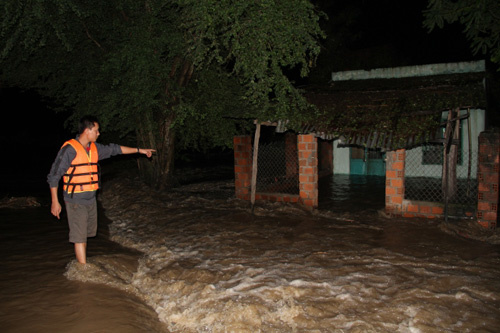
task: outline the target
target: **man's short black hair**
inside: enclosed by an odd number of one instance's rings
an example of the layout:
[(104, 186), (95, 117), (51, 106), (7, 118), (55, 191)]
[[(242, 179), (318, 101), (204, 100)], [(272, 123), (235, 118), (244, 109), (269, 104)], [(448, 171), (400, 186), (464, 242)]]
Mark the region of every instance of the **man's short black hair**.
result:
[(99, 123), (98, 119), (95, 116), (87, 115), (80, 119), (79, 126), (78, 125), (79, 134), (83, 134), (86, 128), (91, 129), (95, 126), (95, 123), (99, 124)]

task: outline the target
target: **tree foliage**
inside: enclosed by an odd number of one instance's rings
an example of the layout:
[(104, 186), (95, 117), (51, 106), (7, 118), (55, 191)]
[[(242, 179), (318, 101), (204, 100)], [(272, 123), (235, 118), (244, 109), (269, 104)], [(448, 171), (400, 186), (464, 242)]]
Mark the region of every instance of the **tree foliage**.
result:
[(500, 2), (496, 0), (429, 0), (428, 7), (424, 12), (425, 17), (424, 26), (430, 31), (437, 27), (442, 28), (446, 24), (458, 23), (464, 26), (464, 33), (471, 44), (471, 48), (475, 54), (481, 53), (490, 55), (492, 62), (500, 63)]
[(301, 76), (307, 75), (319, 52), (317, 40), (324, 35), (318, 26), (321, 14), (308, 0), (160, 0), (112, 0), (108, 1), (86, 0), (4, 0), (0, 5), (0, 42), (1, 80), (11, 85), (37, 88), (41, 93), (54, 99), (66, 108), (74, 109), (74, 119), (88, 113), (98, 115), (104, 129), (125, 135), (133, 132), (139, 144), (157, 148), (158, 154), (152, 163), (142, 165), (152, 183), (166, 185), (171, 172), (175, 142), (181, 147), (199, 147), (203, 145), (231, 145), (230, 138), (245, 126), (241, 119), (247, 117), (263, 119), (286, 118), (298, 122), (305, 117), (306, 103), (287, 75), (289, 69), (297, 69)]

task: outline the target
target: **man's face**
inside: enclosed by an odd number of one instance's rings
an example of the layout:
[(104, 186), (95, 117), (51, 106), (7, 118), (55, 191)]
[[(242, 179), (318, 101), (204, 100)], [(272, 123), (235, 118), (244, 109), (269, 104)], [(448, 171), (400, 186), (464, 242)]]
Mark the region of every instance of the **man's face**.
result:
[(90, 128), (92, 129), (87, 129), (88, 133), (87, 131), (88, 134), (87, 134), (90, 141), (91, 142), (95, 142), (100, 134), (99, 129), (99, 124), (95, 122), (94, 123), (94, 127)]

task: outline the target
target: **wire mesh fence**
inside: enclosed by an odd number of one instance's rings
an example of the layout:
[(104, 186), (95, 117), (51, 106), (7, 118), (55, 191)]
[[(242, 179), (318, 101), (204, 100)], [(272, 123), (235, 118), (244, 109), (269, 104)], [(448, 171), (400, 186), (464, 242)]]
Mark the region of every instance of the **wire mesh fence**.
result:
[(299, 194), (299, 180), (298, 176), (299, 172), (297, 146), (297, 139), (295, 135), (277, 134), (263, 140), (259, 143), (258, 158), (258, 167), (256, 191), (264, 193), (276, 193)]
[(439, 202), (444, 203), (447, 197), (450, 208), (450, 214), (457, 214), (459, 215), (474, 211), (477, 204), (477, 152), (459, 151), (457, 158), (456, 171), (456, 176), (448, 178), (448, 184), (443, 174), (443, 164), (444, 154), (442, 145), (429, 145), (407, 150), (405, 164), (405, 199), (410, 200), (434, 202)]

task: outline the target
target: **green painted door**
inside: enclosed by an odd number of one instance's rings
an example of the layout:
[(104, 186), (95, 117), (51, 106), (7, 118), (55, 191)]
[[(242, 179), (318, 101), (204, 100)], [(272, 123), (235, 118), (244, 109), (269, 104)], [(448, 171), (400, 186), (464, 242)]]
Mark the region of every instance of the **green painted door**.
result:
[(350, 174), (355, 175), (366, 175), (385, 176), (385, 154), (379, 149), (371, 149), (363, 148), (351, 147)]

